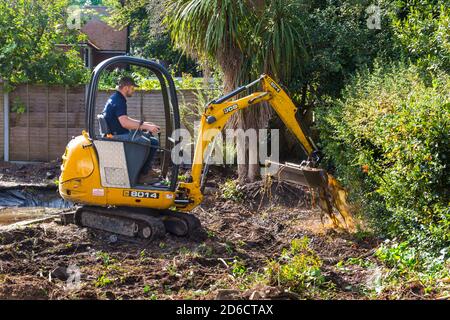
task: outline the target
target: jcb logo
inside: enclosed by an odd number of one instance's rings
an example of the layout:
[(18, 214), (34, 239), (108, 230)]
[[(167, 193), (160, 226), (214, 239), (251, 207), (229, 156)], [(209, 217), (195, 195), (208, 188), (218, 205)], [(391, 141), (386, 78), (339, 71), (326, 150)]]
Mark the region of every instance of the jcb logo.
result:
[(274, 82), (271, 82), (271, 86), (278, 92), (282, 91), (281, 90)]
[(238, 105), (236, 104), (233, 105), (228, 107), (223, 110), (224, 114), (226, 114), (233, 111), (234, 110), (238, 108)]

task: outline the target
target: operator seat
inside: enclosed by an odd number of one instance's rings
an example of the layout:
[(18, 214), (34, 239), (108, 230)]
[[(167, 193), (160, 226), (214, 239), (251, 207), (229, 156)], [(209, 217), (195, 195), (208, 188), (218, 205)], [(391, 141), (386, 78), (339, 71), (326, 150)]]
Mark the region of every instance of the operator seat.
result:
[(109, 131), (108, 125), (105, 116), (106, 115), (102, 113), (97, 115), (97, 118), (99, 126), (100, 135), (102, 138), (106, 138)]

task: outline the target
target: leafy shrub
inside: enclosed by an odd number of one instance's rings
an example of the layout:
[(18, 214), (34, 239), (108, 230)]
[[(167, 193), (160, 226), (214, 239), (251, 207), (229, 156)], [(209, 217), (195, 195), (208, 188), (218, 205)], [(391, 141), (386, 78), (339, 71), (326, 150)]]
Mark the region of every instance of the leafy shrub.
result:
[(434, 1), (425, 1), (411, 2), (405, 9), (410, 12), (405, 16), (397, 13), (397, 17), (393, 19), (393, 28), (396, 38), (404, 49), (407, 56), (425, 72), (432, 72), (440, 69), (450, 72), (450, 36), (449, 32), (450, 24), (450, 6), (448, 1), (440, 0)]
[(441, 248), (450, 245), (449, 176), (448, 172), (450, 120), (450, 76), (443, 74), (435, 76), (428, 82), (422, 80), (416, 67), (406, 67), (401, 65), (382, 68), (377, 64), (371, 73), (367, 70), (360, 73), (346, 88), (341, 99), (332, 101), (327, 106), (320, 109), (318, 118), (323, 148), (330, 161), (335, 167), (338, 175), (349, 189), (353, 201), (360, 212), (370, 217), (375, 226), (386, 235), (409, 239), (428, 247)]
[(27, 109), (26, 105), (21, 99), (17, 97), (14, 101), (11, 107), (11, 112), (16, 113), (19, 115), (25, 113)]

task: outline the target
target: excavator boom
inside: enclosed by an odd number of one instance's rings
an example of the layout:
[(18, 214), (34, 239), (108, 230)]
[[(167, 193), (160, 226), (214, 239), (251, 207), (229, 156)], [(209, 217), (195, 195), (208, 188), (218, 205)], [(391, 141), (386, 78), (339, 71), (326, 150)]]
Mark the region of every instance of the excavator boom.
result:
[[(191, 173), (191, 182), (183, 182), (179, 184), (178, 192), (189, 198), (189, 204), (179, 208), (182, 211), (190, 211), (202, 202), (203, 196), (201, 189), (205, 153), (209, 145), (225, 126), (233, 114), (248, 107), (255, 106), (263, 102), (268, 102), (286, 126), (298, 140), (309, 159), (299, 165), (288, 163), (284, 164), (268, 161), (265, 166), (276, 166), (277, 170), (271, 170), (278, 179), (318, 189), (321, 208), (328, 214), (335, 225), (340, 225), (333, 213), (333, 206), (337, 208), (346, 226), (352, 224), (348, 208), (345, 199), (345, 192), (335, 179), (324, 170), (316, 167), (317, 163), (317, 151), (311, 139), (305, 134), (296, 118), (297, 108), (283, 89), (272, 79), (267, 75), (262, 75), (259, 79), (246, 86), (241, 87), (226, 95), (208, 104), (200, 120), (200, 126), (196, 143)], [(252, 93), (242, 98), (230, 102), (230, 99), (260, 82), (263, 91)]]

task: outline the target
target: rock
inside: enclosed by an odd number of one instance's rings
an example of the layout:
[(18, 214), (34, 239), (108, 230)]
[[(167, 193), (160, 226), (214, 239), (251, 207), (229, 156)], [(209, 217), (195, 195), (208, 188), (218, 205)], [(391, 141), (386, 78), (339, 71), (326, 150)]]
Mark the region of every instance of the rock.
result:
[(64, 266), (58, 266), (58, 267), (54, 269), (51, 273), (51, 277), (54, 278), (64, 281), (65, 281), (69, 278), (69, 274), (67, 272), (67, 268)]
[(282, 288), (278, 287), (274, 287), (263, 285), (258, 285), (244, 292), (243, 297), (244, 299), (253, 300), (292, 300), (297, 300), (301, 298), (297, 294), (290, 292), (285, 292)]
[(249, 298), (249, 300), (261, 300), (262, 298), (261, 294), (257, 291), (255, 291), (252, 293), (251, 294)]
[(222, 289), (220, 290), (219, 290), (215, 298), (215, 300), (233, 300), (240, 299), (239, 294), (240, 296), (240, 292), (239, 290), (227, 289)]
[(116, 243), (118, 240), (118, 239), (117, 235), (113, 234), (109, 236), (108, 241), (110, 244)]
[(47, 179), (51, 179), (55, 178), (55, 173), (51, 172), (52, 171), (47, 171), (46, 174)]

